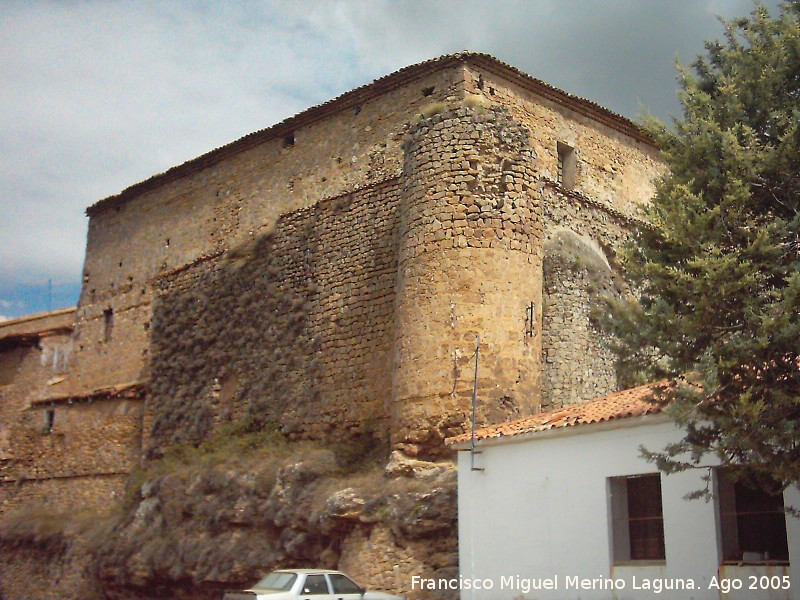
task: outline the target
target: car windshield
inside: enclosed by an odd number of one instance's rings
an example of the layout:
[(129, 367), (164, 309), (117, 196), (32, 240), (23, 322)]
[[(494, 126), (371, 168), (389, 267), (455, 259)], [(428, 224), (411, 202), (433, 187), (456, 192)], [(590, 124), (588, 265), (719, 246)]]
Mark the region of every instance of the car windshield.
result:
[(271, 589), (285, 591), (290, 590), (297, 577), (297, 575), (293, 573), (272, 572), (261, 580), (253, 587), (261, 589)]

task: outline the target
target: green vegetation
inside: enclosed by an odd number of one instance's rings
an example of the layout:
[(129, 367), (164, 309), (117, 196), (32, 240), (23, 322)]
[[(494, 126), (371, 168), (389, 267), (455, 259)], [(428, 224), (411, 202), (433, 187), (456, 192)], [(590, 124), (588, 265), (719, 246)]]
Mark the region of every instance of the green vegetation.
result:
[(424, 106), (420, 110), (420, 114), (421, 118), (428, 118), (443, 112), (448, 108), (444, 102), (435, 102)]
[(668, 472), (696, 466), (704, 454), (714, 454), (722, 463), (764, 486), (776, 481), (775, 492), (800, 478), (800, 181), (800, 3), (786, 3), (774, 19), (762, 5), (748, 17), (725, 22), (725, 40), (706, 43), (706, 52), (689, 67), (681, 69), (683, 114), (671, 128), (651, 118), (645, 124), (662, 149), (671, 171), (658, 185), (655, 199), (644, 215), (653, 228), (640, 227), (626, 257), (626, 271), (641, 294), (640, 300), (615, 303), (612, 324), (619, 341), (620, 364), (631, 382), (689, 375), (703, 387), (679, 386), (672, 394), (672, 413), (687, 432), (681, 442), (649, 456)]
[(76, 516), (50, 512), (41, 509), (29, 510), (22, 509), (5, 516), (0, 521), (0, 542), (13, 548), (24, 546), (35, 546), (53, 553), (63, 552), (66, 546), (65, 530)]

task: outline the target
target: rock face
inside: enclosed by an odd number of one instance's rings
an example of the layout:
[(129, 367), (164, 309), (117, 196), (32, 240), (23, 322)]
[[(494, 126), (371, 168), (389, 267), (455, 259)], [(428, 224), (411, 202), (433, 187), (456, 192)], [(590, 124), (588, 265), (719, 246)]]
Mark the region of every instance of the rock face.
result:
[[(0, 530), (8, 564), (21, 574), (30, 575), (34, 565), (50, 565), (49, 572), (63, 584), (57, 591), (37, 593), (36, 598), (109, 598), (115, 600), (143, 600), (151, 598), (219, 599), (222, 590), (246, 586), (273, 568), (307, 566), (340, 568), (373, 589), (385, 589), (423, 600), (419, 590), (411, 590), (411, 576), (450, 577), (457, 567), (456, 471), (449, 461), (434, 463), (411, 459), (395, 451), (384, 469), (378, 464), (351, 470), (329, 450), (304, 448), (279, 457), (260, 454), (216, 464), (183, 465), (140, 482), (132, 492), (124, 515), (116, 524), (33, 528)], [(19, 589), (8, 588), (6, 597), (20, 597), (26, 583), (19, 581)], [(7, 576), (4, 581), (13, 583), (17, 578)]]

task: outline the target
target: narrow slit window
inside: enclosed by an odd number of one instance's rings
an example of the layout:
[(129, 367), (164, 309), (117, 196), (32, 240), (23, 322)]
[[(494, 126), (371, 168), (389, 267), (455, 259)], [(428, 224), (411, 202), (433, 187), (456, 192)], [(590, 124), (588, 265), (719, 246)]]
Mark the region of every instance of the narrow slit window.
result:
[(114, 314), (112, 308), (107, 308), (104, 312), (104, 341), (107, 342), (111, 341), (113, 333), (114, 323)]
[(53, 430), (55, 422), (55, 409), (47, 409), (44, 414), (43, 433), (51, 433)]
[(566, 189), (573, 189), (575, 185), (577, 170), (577, 160), (574, 148), (561, 142), (557, 142), (557, 149), (558, 162), (557, 171), (557, 181), (558, 185)]

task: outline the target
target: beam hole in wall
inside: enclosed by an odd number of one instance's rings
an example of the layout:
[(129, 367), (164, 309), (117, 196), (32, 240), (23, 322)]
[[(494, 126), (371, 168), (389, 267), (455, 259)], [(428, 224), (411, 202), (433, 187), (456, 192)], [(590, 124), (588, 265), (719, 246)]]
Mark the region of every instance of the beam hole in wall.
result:
[(283, 139), (283, 147), (286, 148), (291, 147), (295, 145), (295, 134), (296, 133), (293, 132), (286, 134)]
[(354, 107), (354, 115), (356, 115), (356, 116), (361, 113), (362, 108), (360, 105)]
[(432, 95), (435, 90), (435, 86), (430, 86), (422, 89), (422, 95), (426, 97)]

